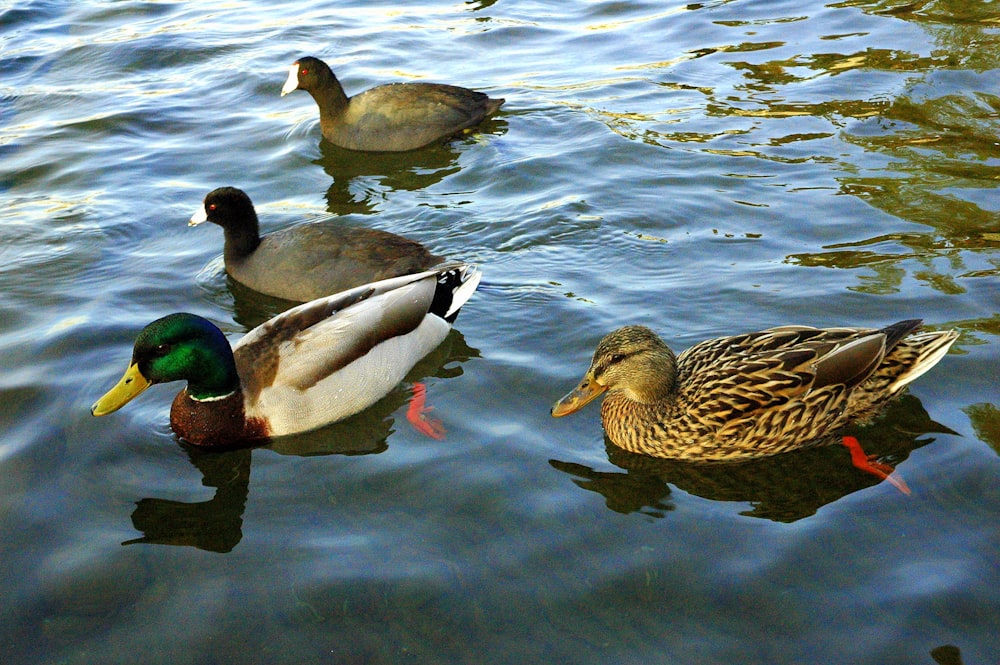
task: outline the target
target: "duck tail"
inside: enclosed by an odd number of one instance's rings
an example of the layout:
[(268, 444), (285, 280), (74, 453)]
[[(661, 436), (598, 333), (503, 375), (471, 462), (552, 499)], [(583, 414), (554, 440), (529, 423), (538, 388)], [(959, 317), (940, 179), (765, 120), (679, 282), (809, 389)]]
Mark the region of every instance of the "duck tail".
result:
[(476, 266), (469, 264), (453, 264), (442, 267), (438, 275), (437, 286), (433, 301), (430, 308), (430, 313), (440, 316), (450, 323), (454, 322), (461, 308), (471, 297), (477, 288), (481, 278), (481, 272)]
[(886, 335), (885, 346), (885, 353), (887, 354), (903, 339), (912, 332), (916, 331), (922, 325), (922, 319), (911, 319), (898, 322), (885, 327), (879, 331)]
[(492, 115), (498, 111), (501, 106), (505, 103), (506, 99), (502, 98), (489, 98), (487, 103), (486, 116)]
[(913, 358), (908, 369), (898, 376), (889, 387), (889, 393), (895, 393), (924, 374), (937, 364), (946, 355), (952, 344), (959, 338), (959, 333), (954, 330), (946, 330), (920, 333), (906, 337), (902, 344), (909, 348)]

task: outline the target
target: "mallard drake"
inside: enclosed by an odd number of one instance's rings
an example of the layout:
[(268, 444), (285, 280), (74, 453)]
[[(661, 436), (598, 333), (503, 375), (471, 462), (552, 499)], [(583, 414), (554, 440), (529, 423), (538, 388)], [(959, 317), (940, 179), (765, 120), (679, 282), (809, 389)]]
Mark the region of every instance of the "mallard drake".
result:
[(224, 260), (227, 273), (235, 280), (253, 290), (290, 301), (304, 302), (320, 298), (368, 283), (427, 270), (441, 263), (442, 257), (434, 255), (418, 242), (384, 231), (335, 223), (318, 223), (304, 224), (260, 236), (258, 218), (250, 197), (243, 191), (234, 187), (220, 187), (208, 193), (201, 206), (190, 219), (189, 226), (195, 226), (207, 221), (219, 225), (224, 230)]
[(763, 457), (831, 441), (830, 435), (849, 422), (868, 419), (906, 386), (939, 362), (959, 335), (956, 331), (918, 332), (921, 320), (906, 320), (880, 329), (789, 326), (701, 342), (677, 356), (649, 327), (629, 326), (613, 331), (601, 340), (581, 384), (554, 404), (551, 414), (558, 417), (573, 413), (603, 393), (607, 393), (601, 408), (602, 421), (610, 441), (625, 450), (657, 457), (692, 460), (740, 460)]
[(477, 124), (497, 111), (506, 100), (490, 98), (484, 93), (457, 86), (422, 82), (396, 83), (376, 86), (349, 98), (328, 64), (314, 57), (303, 57), (290, 66), (288, 77), (281, 90), (282, 96), (298, 89), (307, 91), (319, 106), (321, 135), (332, 144), (352, 150), (397, 152), (418, 149), (440, 139), (447, 139)]
[(232, 347), (219, 328), (199, 316), (185, 313), (172, 314), (151, 323), (138, 335), (129, 367), (118, 384), (92, 406), (93, 416), (114, 412), (153, 384), (186, 379), (187, 385), (172, 402), (170, 421), (173, 429), (182, 438), (197, 446), (226, 446), (247, 445), (273, 437), (307, 431), (349, 416), (375, 403), (396, 386), (416, 363), (445, 339), (459, 310), (475, 291), (481, 273), (471, 265), (453, 264), (436, 270), (376, 282), (294, 307), (253, 329)]

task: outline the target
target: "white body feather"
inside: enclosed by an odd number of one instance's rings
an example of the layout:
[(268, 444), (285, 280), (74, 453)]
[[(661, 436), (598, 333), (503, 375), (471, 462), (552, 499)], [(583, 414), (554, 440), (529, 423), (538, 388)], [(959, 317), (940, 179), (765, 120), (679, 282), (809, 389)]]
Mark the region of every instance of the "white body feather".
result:
[[(234, 352), (247, 345), (264, 341), (285, 323), (310, 308), (323, 308), (342, 299), (350, 303), (279, 344), (277, 369), (271, 384), (262, 388), (255, 399), (247, 396), (246, 413), (248, 417), (266, 417), (272, 437), (305, 431), (345, 418), (370, 406), (390, 392), (416, 363), (444, 340), (452, 326), (445, 319), (429, 311), (440, 275), (448, 270), (461, 269), (464, 281), (453, 289), (453, 302), (447, 314), (453, 313), (470, 298), (482, 276), (475, 267), (453, 265), (449, 267), (377, 282), (298, 306), (280, 315), (251, 331), (234, 346)], [(420, 316), (419, 325), (404, 334), (391, 334), (358, 357), (357, 348), (376, 331), (392, 330), (393, 322)], [(316, 376), (317, 370), (328, 366), (337, 368), (326, 376)], [(351, 302), (369, 293), (363, 300)]]

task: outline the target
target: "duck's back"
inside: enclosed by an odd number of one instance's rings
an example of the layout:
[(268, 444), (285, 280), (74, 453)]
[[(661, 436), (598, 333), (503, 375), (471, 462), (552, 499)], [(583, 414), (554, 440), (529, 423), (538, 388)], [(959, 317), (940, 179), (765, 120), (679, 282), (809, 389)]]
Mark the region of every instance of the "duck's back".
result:
[(457, 310), (473, 293), (479, 281), (479, 271), (469, 265), (453, 264), (441, 269), (362, 286), (330, 297), (302, 304), (277, 316), (248, 333), (232, 350), (242, 381), (247, 415), (265, 420), (273, 436), (308, 430), (359, 412), (383, 397), (403, 379), (412, 366), (442, 342), (451, 328), (446, 311), (439, 311), (438, 302), (445, 291), (456, 299), (443, 298)]
[(343, 112), (322, 122), (322, 133), (329, 142), (349, 149), (372, 151), (404, 151), (419, 148), (440, 139), (445, 139), (479, 123), (497, 110), (504, 100), (491, 98), (484, 93), (457, 86), (433, 83), (414, 82), (379, 85), (351, 98)]
[(323, 297), (370, 282), (423, 271), (441, 262), (442, 258), (433, 254), (418, 242), (384, 231), (335, 223), (317, 223), (302, 225), (265, 235), (256, 250), (246, 258), (227, 262), (227, 271), (235, 280), (256, 291), (287, 300), (303, 302)]
[(856, 330), (833, 331), (825, 341), (813, 340), (821, 331), (812, 328), (788, 327), (708, 340), (691, 347), (677, 357), (676, 389), (670, 399), (649, 405), (629, 401), (619, 394), (609, 395), (602, 405), (602, 417), (611, 440), (626, 450), (660, 457), (699, 460), (751, 459), (819, 443), (827, 430), (845, 420), (841, 406), (847, 391), (842, 383), (812, 390), (814, 374), (802, 369)]

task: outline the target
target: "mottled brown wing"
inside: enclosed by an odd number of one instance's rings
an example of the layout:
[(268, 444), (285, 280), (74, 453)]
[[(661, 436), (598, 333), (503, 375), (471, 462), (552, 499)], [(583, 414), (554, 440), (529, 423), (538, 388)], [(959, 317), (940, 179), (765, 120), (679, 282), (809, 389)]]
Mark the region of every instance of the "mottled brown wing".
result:
[(823, 402), (828, 409), (830, 397), (842, 398), (848, 388), (862, 381), (874, 371), (884, 354), (884, 335), (875, 330), (841, 329), (823, 329), (790, 326), (703, 342), (688, 349), (678, 359), (680, 401), (689, 405), (688, 412), (696, 420), (719, 427), (740, 427), (743, 420), (767, 412), (775, 413), (783, 409), (798, 411), (801, 407), (795, 405), (812, 393), (811, 399)]

